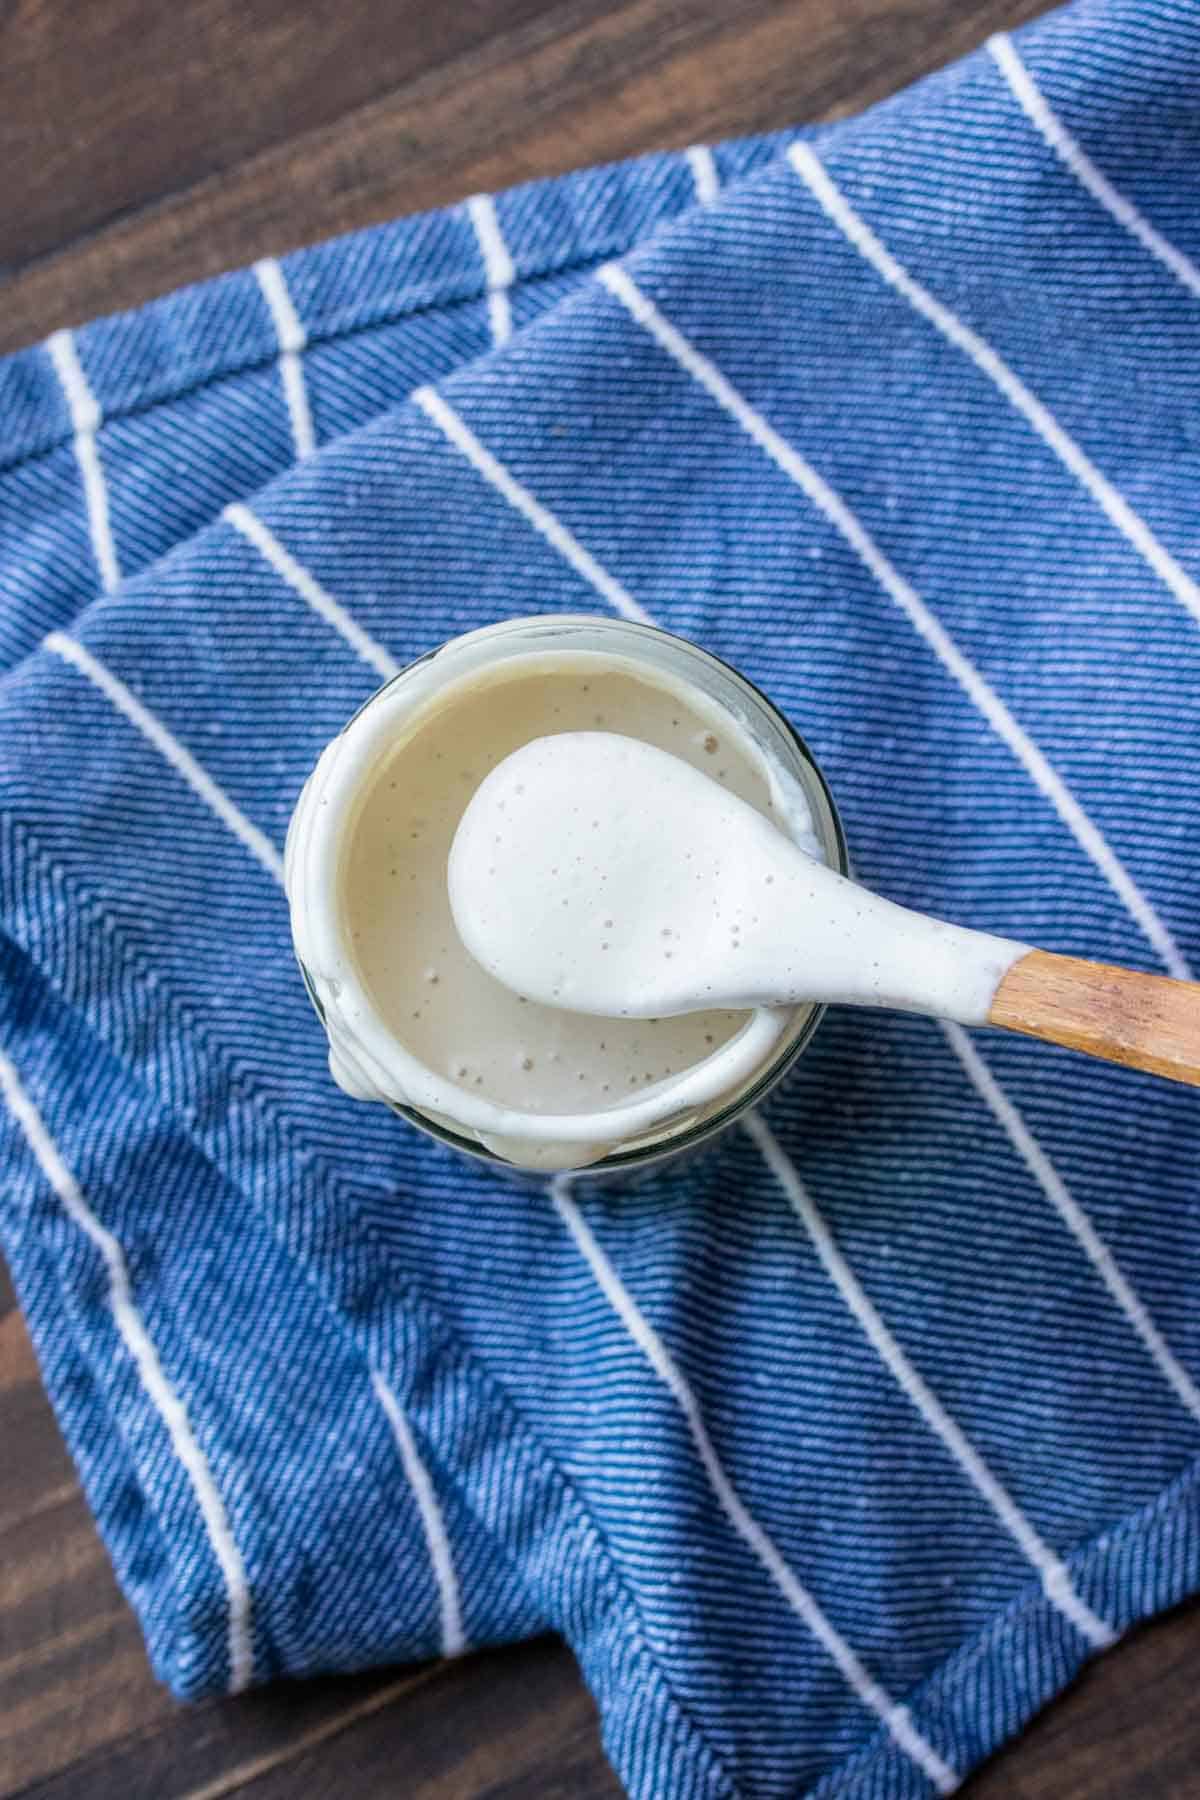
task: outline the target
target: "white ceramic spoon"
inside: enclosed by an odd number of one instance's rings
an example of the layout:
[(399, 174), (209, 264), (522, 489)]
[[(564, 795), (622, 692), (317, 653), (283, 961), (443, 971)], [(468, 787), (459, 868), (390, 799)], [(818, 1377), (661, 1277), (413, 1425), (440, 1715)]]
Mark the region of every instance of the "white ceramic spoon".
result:
[(475, 958), (507, 987), (544, 1004), (604, 1016), (659, 1017), (716, 1007), (757, 1008), (820, 1001), (915, 1010), (970, 1025), (996, 1024), (1192, 1084), (1200, 1084), (1200, 985), (1036, 951), (1014, 940), (970, 930), (900, 907), (837, 874), (799, 848), (761, 814), (676, 756), (627, 737), (593, 731), (536, 739), (507, 758), (483, 781), (465, 812), (452, 847), (448, 873), (452, 909), (462, 939)]

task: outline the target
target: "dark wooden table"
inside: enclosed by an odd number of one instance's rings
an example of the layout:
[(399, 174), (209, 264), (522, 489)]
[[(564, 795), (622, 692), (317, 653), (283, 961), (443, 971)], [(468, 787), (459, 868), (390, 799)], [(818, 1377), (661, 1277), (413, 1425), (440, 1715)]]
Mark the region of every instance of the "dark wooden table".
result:
[[(268, 0), (0, 0), (0, 349), (312, 238), (587, 162), (854, 111), (1041, 9), (1041, 0), (368, 0), (347, 7)], [(0, 1795), (65, 1800), (207, 1800), (248, 1791), (260, 1800), (551, 1796), (590, 1800), (619, 1793), (599, 1748), (593, 1708), (567, 1651), (552, 1641), (436, 1666), (286, 1686), (234, 1700), (180, 1708), (154, 1683), (53, 1422), (11, 1290), (0, 1275)], [(1200, 1796), (1200, 1606), (1155, 1624), (1097, 1664), (1065, 1699), (968, 1786), (973, 1800), (1190, 1800)]]

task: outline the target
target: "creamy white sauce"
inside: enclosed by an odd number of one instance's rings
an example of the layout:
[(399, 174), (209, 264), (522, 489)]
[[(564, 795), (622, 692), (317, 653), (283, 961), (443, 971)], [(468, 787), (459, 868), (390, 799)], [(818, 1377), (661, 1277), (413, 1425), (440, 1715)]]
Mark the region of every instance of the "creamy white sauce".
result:
[(451, 904), (461, 939), (493, 977), (546, 1006), (632, 1018), (687, 1016), (712, 1008), (763, 1009), (823, 1000), (920, 1010), (971, 1025), (985, 1023), (998, 982), (1025, 946), (913, 913), (876, 896), (819, 862), (755, 807), (692, 762), (640, 739), (595, 729), (528, 742), (492, 771), (479, 786), (459, 825), (448, 864)]
[[(529, 741), (590, 730), (670, 750), (673, 762), (711, 770), (710, 784), (755, 817), (774, 818), (815, 849), (810, 817), (799, 787), (728, 712), (699, 690), (625, 657), (586, 651), (518, 655), (435, 686), (423, 700), (381, 694), (325, 753), (297, 808), (287, 848), (287, 878), (297, 948), (329, 1032), (331, 1069), (347, 1091), (408, 1106), (521, 1164), (544, 1167), (580, 1166), (607, 1153), (682, 1131), (720, 1110), (756, 1079), (802, 1028), (810, 1009), (701, 1006), (681, 1015), (616, 1016), (617, 1007), (567, 1010), (497, 981), (463, 945), (451, 913), (447, 884), (449, 853), (465, 809), (489, 772)], [(495, 895), (504, 893), (506, 877), (485, 860), (478, 877)]]

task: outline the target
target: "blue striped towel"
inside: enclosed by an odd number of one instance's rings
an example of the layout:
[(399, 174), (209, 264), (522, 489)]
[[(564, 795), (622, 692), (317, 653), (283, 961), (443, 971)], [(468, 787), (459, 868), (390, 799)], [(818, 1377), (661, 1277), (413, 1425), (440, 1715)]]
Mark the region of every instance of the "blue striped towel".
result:
[(452, 633), (530, 610), (642, 611), (737, 663), (788, 710), (833, 780), (861, 877), (897, 900), (1047, 946), (1183, 975), (1200, 961), (1200, 205), (1200, 12), (1181, 0), (1083, 0), (852, 122), (546, 182), (297, 253), (66, 334), (1, 363), (0, 949), (5, 1241), (54, 1403), (158, 1672), (180, 1695), (561, 1631), (599, 1700), (608, 1755), (636, 1797), (944, 1794), (1104, 1646), (1200, 1585), (1200, 1113), (1194, 1093), (1034, 1045), (906, 1017), (833, 1013), (784, 1090), (710, 1156), (624, 1192), (512, 1187), (335, 1090), (290, 950), (279, 857), (291, 806), (318, 751), (384, 675)]

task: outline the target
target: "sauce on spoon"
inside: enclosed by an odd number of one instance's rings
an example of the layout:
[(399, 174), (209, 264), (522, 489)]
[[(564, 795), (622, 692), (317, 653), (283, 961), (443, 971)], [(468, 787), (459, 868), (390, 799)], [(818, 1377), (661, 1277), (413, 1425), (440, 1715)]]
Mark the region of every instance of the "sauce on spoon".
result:
[(573, 732), (532, 740), (501, 762), (478, 788), (460, 822), (447, 864), (451, 907), (461, 939), (481, 965), (502, 983), (550, 1007), (622, 1017), (668, 1017), (713, 1008), (771, 1008), (818, 1000), (928, 1012), (966, 1024), (984, 1024), (1001, 978), (1027, 948), (1012, 940), (975, 932), (898, 907), (836, 873), (785, 836), (771, 821), (690, 764), (650, 744), (610, 732)]

